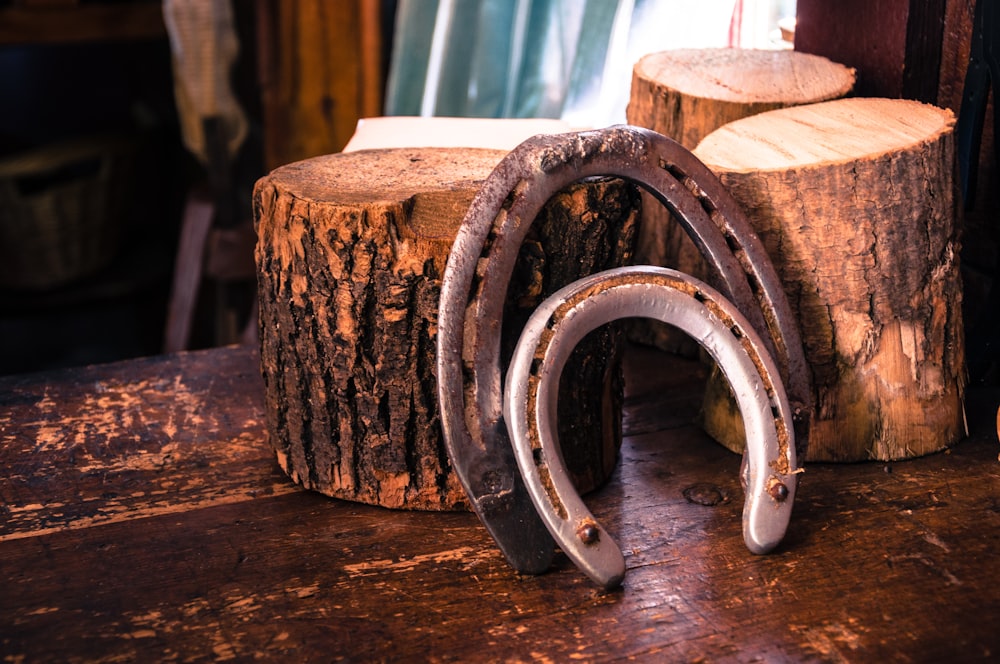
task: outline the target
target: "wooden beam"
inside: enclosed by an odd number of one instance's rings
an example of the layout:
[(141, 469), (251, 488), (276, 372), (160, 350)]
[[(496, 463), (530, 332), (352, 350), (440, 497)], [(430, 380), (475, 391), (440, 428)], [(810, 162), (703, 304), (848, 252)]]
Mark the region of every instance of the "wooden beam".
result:
[(911, 0), (909, 9), (902, 78), (902, 97), (932, 104), (938, 104), (938, 91), (941, 67), (946, 8), (946, 0)]
[(795, 50), (823, 56), (857, 70), (857, 80), (854, 91), (857, 96), (901, 97), (903, 92), (902, 75), (904, 68), (910, 0), (843, 0), (839, 2), (828, 2), (824, 0), (798, 0), (795, 39)]
[(795, 50), (822, 55), (858, 70), (858, 80), (854, 91), (856, 95), (912, 99), (936, 105), (942, 66), (943, 43), (953, 38), (954, 28), (946, 35), (946, 17), (949, 13), (948, 0), (846, 0), (835, 3), (818, 0), (798, 0)]
[(378, 3), (374, 0), (356, 0), (335, 3), (322, 0), (258, 0), (258, 60), (264, 128), (265, 162), (269, 170), (293, 161), (340, 151), (352, 136), (359, 118), (380, 114), (382, 93), (381, 70), (381, 39)]

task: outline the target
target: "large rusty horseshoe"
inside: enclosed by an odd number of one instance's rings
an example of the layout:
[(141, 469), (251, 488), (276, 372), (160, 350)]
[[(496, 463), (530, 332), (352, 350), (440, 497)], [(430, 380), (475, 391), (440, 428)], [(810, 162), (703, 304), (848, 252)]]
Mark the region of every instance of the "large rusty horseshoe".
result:
[(708, 285), (674, 270), (648, 265), (611, 269), (576, 281), (545, 300), (526, 322), (507, 372), (503, 411), (519, 468), (538, 514), (562, 550), (593, 580), (609, 589), (622, 583), (626, 562), (620, 549), (583, 503), (568, 474), (559, 448), (556, 421), (559, 378), (572, 350), (587, 333), (607, 322), (633, 316), (652, 318), (673, 325), (690, 335), (712, 356), (730, 384), (743, 417), (747, 444), (744, 468), (745, 501), (743, 515), (744, 542), (753, 553), (767, 553), (779, 543), (788, 527), (796, 486), (796, 460), (790, 408), (774, 362), (764, 348), (763, 342), (739, 311)]
[(570, 183), (592, 176), (618, 176), (640, 184), (671, 210), (713, 269), (712, 285), (739, 308), (764, 341), (778, 365), (794, 411), (801, 456), (812, 402), (807, 368), (798, 331), (781, 284), (761, 244), (739, 206), (707, 167), (676, 142), (650, 130), (628, 126), (618, 126), (600, 130), (530, 138), (507, 155), (487, 178), (471, 204), (450, 253), (443, 281), (439, 307), (437, 375), (443, 433), (450, 461), (480, 519), (516, 571), (542, 573), (552, 562), (554, 544), (532, 505), (517, 469), (502, 416), (500, 324), (508, 284), (524, 235), (547, 200)]

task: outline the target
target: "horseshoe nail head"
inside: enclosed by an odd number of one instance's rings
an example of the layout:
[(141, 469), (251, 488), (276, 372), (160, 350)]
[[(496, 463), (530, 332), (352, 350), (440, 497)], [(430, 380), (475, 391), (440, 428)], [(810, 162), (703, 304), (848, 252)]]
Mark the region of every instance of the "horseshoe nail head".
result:
[(586, 521), (581, 524), (577, 530), (577, 535), (581, 542), (587, 545), (593, 544), (600, 540), (600, 532), (596, 524), (591, 521)]

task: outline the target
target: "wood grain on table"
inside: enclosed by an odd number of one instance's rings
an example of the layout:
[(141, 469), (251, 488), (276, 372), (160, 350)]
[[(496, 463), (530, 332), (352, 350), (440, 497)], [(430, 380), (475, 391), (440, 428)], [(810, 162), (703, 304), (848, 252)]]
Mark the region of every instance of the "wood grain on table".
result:
[(513, 573), (472, 513), (395, 511), (331, 499), (299, 488), (282, 474), (266, 441), (257, 354), (245, 348), (224, 348), (0, 380), (0, 662), (161, 661), (280, 659), (294, 661), (902, 661), (967, 661), (1000, 656), (1000, 468), (995, 426), (998, 392), (972, 389), (968, 400), (972, 436), (949, 451), (907, 462), (806, 466), (787, 539), (771, 556), (753, 556), (741, 542), (740, 458), (708, 439), (691, 421), (700, 401), (698, 365), (648, 352), (631, 353), (622, 460), (610, 483), (587, 499), (597, 517), (616, 535), (629, 567), (622, 590), (602, 592), (561, 556), (549, 574), (526, 578)]

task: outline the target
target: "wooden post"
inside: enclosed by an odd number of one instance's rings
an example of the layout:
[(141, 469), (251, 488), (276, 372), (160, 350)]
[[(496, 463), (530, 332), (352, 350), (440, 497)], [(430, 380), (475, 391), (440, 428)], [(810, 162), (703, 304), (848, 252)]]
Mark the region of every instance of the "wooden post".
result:
[(351, 137), (360, 118), (380, 115), (381, 95), (385, 82), (382, 74), (380, 16), (382, 3), (371, 0), (255, 0), (253, 13), (256, 20), (256, 44), (265, 164), (270, 169), (297, 160), (341, 150)]
[[(695, 152), (716, 173), (747, 212), (774, 263), (800, 321), (806, 357), (813, 374), (816, 408), (809, 437), (808, 460), (816, 461), (886, 460), (913, 457), (942, 449), (965, 436), (963, 397), (965, 374), (958, 250), (957, 198), (954, 179), (954, 115), (949, 111), (912, 101), (879, 99), (847, 99), (768, 112), (726, 125), (704, 139)], [(710, 389), (705, 405), (705, 425), (710, 434), (734, 449), (741, 447), (741, 426), (720, 391)]]
[[(933, 103), (937, 101), (939, 77), (945, 39), (951, 39), (963, 26), (956, 24), (946, 25), (946, 14), (959, 8), (966, 9), (976, 4), (962, 0), (881, 0), (874, 2), (863, 0), (844, 0), (834, 3), (823, 0), (798, 0), (796, 6), (797, 21), (795, 36), (795, 50), (831, 57), (858, 69), (857, 94), (866, 96), (899, 97)], [(969, 48), (964, 48), (960, 56), (967, 58)], [(971, 23), (971, 9), (965, 30)]]
[[(462, 148), (398, 149), (332, 154), (281, 167), (258, 182), (255, 190), (262, 357), (268, 433), (281, 466), (297, 483), (332, 496), (391, 507), (421, 509), (453, 509), (465, 506), (465, 495), (449, 466), (440, 431), (435, 374), (437, 306), (441, 279), (454, 236), (480, 183), (505, 154), (501, 151)], [(570, 186), (547, 204), (523, 248), (513, 278), (504, 319), (506, 358), (511, 354), (522, 324), (544, 297), (581, 276), (627, 262), (632, 248), (639, 199), (635, 187), (620, 180), (603, 179)], [(576, 461), (573, 472), (582, 491), (601, 485), (613, 470), (620, 438), (621, 381), (618, 369), (619, 334), (607, 329), (586, 340), (564, 381), (561, 439), (575, 446), (566, 456)]]
[[(844, 96), (851, 91), (855, 78), (854, 70), (821, 57), (792, 51), (718, 48), (714, 49), (681, 49), (649, 54), (638, 61), (634, 68), (627, 117), (628, 123), (656, 130), (692, 150), (708, 134), (727, 123), (759, 113), (790, 106), (824, 101)], [(646, 197), (637, 255), (638, 262), (672, 267), (702, 279), (707, 276), (707, 265), (682, 229), (669, 221), (669, 212)], [(643, 325), (637, 339), (668, 350), (678, 350), (676, 336), (659, 326)]]

